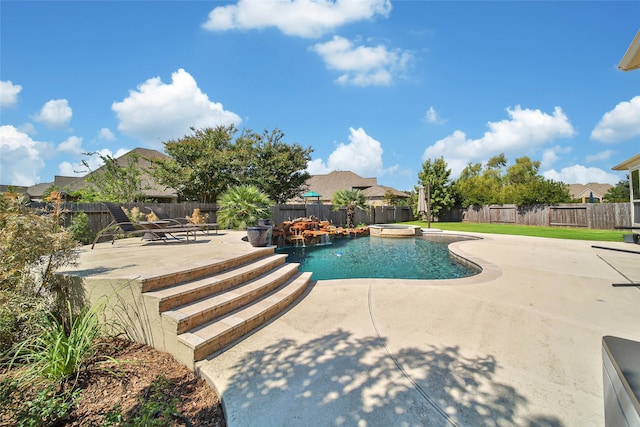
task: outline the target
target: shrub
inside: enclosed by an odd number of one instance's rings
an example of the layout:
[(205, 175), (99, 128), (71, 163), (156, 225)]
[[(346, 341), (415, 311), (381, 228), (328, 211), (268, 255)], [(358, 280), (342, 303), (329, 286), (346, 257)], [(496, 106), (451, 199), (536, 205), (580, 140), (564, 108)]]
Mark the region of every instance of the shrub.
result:
[(85, 245), (91, 243), (95, 237), (94, 232), (89, 228), (88, 215), (84, 212), (79, 212), (72, 217), (68, 230), (72, 235), (75, 240)]
[(266, 194), (262, 192), (255, 186), (237, 186), (229, 189), (221, 195), (218, 201), (219, 209), (217, 215), (217, 220), (223, 228), (244, 230), (249, 226), (256, 225), (259, 219), (271, 217), (271, 209), (270, 207), (273, 203)]
[(28, 207), (27, 200), (24, 196), (13, 194), (0, 194), (0, 201), (0, 286), (0, 298), (2, 305), (0, 312), (0, 350), (5, 350), (11, 343), (6, 342), (29, 334), (42, 318), (42, 314), (48, 309), (55, 309), (57, 301), (67, 299), (67, 289), (59, 286), (60, 282), (55, 279), (55, 272), (63, 266), (74, 264), (78, 255), (76, 249), (78, 245), (72, 234), (61, 226), (60, 203), (53, 204), (53, 210), (38, 212)]

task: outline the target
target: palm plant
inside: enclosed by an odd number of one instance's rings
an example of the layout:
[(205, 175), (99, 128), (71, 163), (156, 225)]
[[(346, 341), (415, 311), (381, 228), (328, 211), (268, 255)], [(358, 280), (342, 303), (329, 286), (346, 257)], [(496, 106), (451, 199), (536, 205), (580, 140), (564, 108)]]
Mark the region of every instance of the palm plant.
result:
[(271, 206), (273, 203), (265, 193), (261, 192), (258, 187), (250, 185), (236, 186), (230, 188), (222, 194), (218, 200), (218, 206), (217, 221), (223, 228), (230, 229), (243, 230), (250, 226), (256, 225), (259, 219), (271, 217)]
[(337, 210), (346, 207), (347, 211), (347, 227), (354, 227), (354, 221), (356, 208), (363, 209), (367, 206), (366, 202), (366, 198), (363, 192), (358, 189), (339, 190), (333, 195), (331, 201), (333, 205), (333, 210)]

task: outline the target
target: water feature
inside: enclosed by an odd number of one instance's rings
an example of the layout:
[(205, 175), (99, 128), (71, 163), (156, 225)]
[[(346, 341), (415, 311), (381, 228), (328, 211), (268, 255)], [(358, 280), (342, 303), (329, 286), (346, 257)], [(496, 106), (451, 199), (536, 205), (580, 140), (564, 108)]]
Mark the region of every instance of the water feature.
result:
[(322, 280), (360, 278), (442, 279), (467, 277), (478, 273), (478, 270), (456, 261), (449, 253), (447, 244), (460, 239), (455, 237), (433, 241), (422, 237), (398, 239), (383, 239), (369, 237), (334, 239), (331, 245), (277, 248), (276, 252), (287, 254), (287, 262), (300, 263), (299, 271), (313, 271), (313, 280)]

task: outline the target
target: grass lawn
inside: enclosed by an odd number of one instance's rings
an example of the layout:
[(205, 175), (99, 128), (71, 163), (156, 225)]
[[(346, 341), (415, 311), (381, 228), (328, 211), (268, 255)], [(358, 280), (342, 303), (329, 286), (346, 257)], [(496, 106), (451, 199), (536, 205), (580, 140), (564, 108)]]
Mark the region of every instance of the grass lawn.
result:
[[(581, 228), (551, 227), (531, 226), (504, 224), (493, 224), (461, 222), (432, 222), (431, 227), (443, 230), (452, 231), (471, 232), (518, 235), (553, 238), (580, 240), (607, 241), (623, 242), (623, 235), (628, 231), (618, 230), (600, 230)], [(404, 223), (406, 224), (417, 225), (427, 229), (427, 221), (413, 221)]]

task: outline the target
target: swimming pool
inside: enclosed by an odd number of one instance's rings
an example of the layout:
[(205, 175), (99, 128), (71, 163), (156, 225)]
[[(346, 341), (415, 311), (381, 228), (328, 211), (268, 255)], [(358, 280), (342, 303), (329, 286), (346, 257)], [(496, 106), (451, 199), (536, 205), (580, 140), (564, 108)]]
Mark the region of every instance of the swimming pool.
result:
[(312, 272), (314, 280), (322, 280), (364, 278), (440, 279), (447, 279), (467, 277), (479, 273), (478, 269), (459, 262), (449, 253), (448, 244), (461, 239), (455, 237), (433, 241), (423, 237), (400, 239), (384, 239), (373, 237), (334, 239), (331, 244), (315, 246), (278, 248), (276, 252), (288, 255), (287, 262), (300, 263), (299, 271)]

